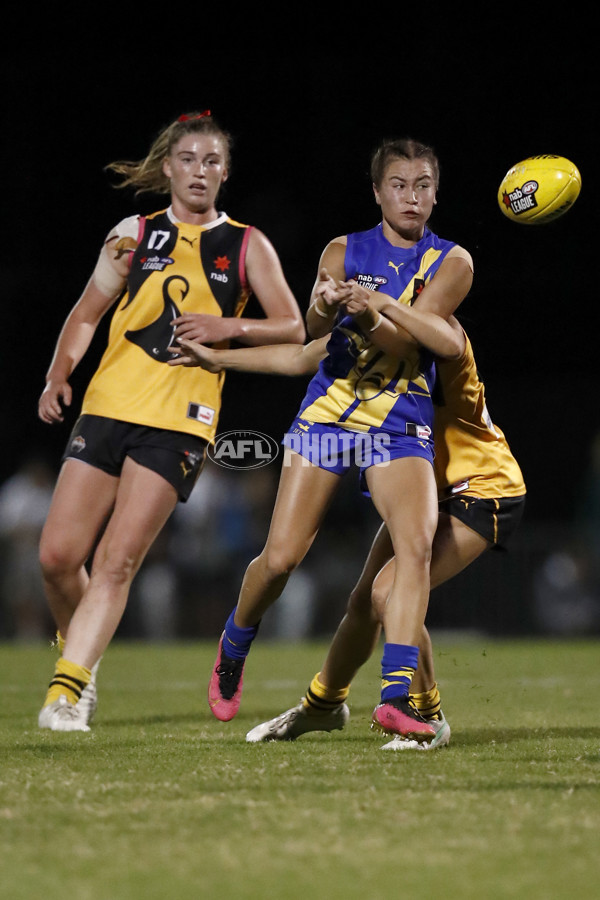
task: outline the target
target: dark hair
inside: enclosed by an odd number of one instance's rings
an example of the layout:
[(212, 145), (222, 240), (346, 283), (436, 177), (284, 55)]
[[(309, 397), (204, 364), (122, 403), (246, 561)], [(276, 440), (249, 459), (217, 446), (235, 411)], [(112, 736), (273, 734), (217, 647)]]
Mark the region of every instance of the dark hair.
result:
[(405, 159), (410, 160), (423, 159), (429, 162), (432, 169), (436, 189), (439, 184), (439, 162), (433, 148), (409, 138), (401, 139), (385, 139), (372, 154), (370, 171), (372, 180), (376, 187), (380, 186), (383, 179), (385, 170), (390, 161), (394, 159)]
[(220, 127), (208, 110), (203, 113), (189, 113), (183, 115), (162, 130), (154, 141), (146, 157), (138, 162), (118, 161), (108, 164), (105, 168), (124, 177), (118, 187), (134, 186), (137, 194), (145, 192), (162, 193), (170, 193), (170, 183), (162, 168), (164, 159), (169, 156), (174, 145), (187, 134), (200, 133), (217, 136), (221, 141), (227, 169), (230, 165), (232, 139), (230, 134)]

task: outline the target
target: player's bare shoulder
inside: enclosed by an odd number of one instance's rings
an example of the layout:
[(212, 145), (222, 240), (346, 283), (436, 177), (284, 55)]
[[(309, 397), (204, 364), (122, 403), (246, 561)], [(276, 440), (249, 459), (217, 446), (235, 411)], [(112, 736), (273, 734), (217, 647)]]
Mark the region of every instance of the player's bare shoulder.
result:
[(445, 260), (456, 259), (464, 260), (473, 274), (474, 271), (474, 264), (472, 256), (465, 248), (459, 245), (454, 245), (448, 252)]
[(320, 263), (320, 268), (325, 267), (334, 277), (341, 278), (345, 277), (344, 267), (347, 242), (347, 236), (343, 235), (332, 239), (326, 246), (321, 256)]

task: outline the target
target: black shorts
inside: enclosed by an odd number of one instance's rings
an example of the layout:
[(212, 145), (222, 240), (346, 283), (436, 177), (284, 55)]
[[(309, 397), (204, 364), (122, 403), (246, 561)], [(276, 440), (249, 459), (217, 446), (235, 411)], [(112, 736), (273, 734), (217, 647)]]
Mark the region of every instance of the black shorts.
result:
[(439, 505), (439, 510), (458, 519), (493, 545), (498, 549), (505, 549), (508, 541), (520, 523), (524, 510), (525, 496), (512, 498), (482, 499), (463, 494), (457, 494), (441, 501)]
[(138, 464), (157, 473), (173, 486), (177, 492), (180, 501), (187, 501), (204, 464), (208, 442), (198, 436), (135, 424), (92, 415), (81, 415), (75, 424), (62, 459), (79, 459), (113, 476), (120, 476), (125, 458), (129, 456)]

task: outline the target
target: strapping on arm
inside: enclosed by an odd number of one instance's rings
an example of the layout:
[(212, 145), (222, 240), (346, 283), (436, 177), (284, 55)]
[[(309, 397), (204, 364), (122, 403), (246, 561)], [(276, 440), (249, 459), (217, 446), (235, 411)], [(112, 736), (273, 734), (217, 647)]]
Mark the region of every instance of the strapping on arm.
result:
[(115, 297), (120, 294), (126, 284), (126, 277), (123, 264), (116, 265), (122, 257), (136, 250), (137, 246), (138, 216), (134, 216), (123, 220), (108, 234), (98, 258), (92, 277), (95, 286), (107, 297)]

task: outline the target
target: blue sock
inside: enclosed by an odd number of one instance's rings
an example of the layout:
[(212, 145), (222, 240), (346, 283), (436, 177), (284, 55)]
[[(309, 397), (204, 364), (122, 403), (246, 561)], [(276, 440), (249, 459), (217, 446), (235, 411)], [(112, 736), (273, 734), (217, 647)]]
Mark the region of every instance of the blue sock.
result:
[(235, 609), (231, 614), (225, 625), (222, 649), (226, 656), (232, 659), (244, 659), (248, 655), (252, 642), (258, 631), (259, 625), (243, 628), (236, 625), (234, 621)]
[(386, 643), (381, 661), (382, 675), (381, 702), (386, 702), (394, 698), (405, 696), (409, 693), (410, 685), (418, 664), (419, 649), (417, 646)]

